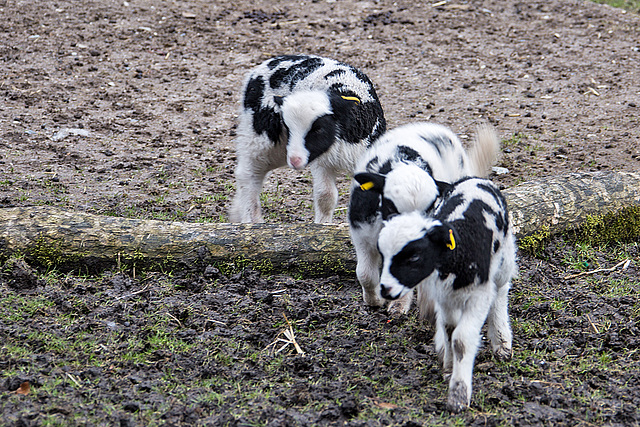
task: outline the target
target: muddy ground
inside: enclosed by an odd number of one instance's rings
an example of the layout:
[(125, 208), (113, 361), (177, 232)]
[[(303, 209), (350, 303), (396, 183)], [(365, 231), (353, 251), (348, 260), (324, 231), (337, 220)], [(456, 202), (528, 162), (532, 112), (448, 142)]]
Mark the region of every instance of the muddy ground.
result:
[[(491, 121), (504, 139), (500, 165), (509, 172), (491, 177), (505, 187), (530, 179), (577, 171), (637, 171), (640, 166), (640, 16), (584, 1), (457, 1), (424, 3), (404, 1), (318, 1), (276, 4), (268, 1), (82, 1), (0, 1), (0, 207), (49, 204), (73, 210), (130, 217), (209, 222), (223, 222), (233, 189), (233, 140), (240, 82), (246, 69), (277, 53), (311, 53), (333, 57), (362, 68), (376, 85), (390, 127), (423, 119), (448, 125), (466, 141), (481, 121)], [(4, 265), (0, 274), (0, 423), (7, 425), (428, 425), (432, 424), (513, 425), (640, 425), (640, 391), (638, 243), (596, 248), (557, 239), (537, 258), (521, 254), (521, 275), (512, 290), (511, 311), (515, 337), (513, 361), (497, 362), (485, 348), (478, 355), (471, 409), (461, 416), (449, 416), (444, 409), (446, 389), (431, 343), (432, 329), (418, 321), (415, 310), (401, 319), (390, 319), (384, 311), (364, 307), (355, 277), (265, 277), (248, 270), (240, 274), (223, 274), (214, 266), (200, 265), (189, 271), (134, 273), (116, 271), (90, 277), (39, 270), (15, 260)], [(309, 222), (312, 218), (309, 174), (283, 170), (272, 174), (262, 201), (268, 222)], [(337, 221), (345, 220), (349, 180), (343, 177)], [(566, 279), (570, 274), (612, 267), (629, 258), (629, 267)], [(289, 323), (303, 355), (281, 340)]]

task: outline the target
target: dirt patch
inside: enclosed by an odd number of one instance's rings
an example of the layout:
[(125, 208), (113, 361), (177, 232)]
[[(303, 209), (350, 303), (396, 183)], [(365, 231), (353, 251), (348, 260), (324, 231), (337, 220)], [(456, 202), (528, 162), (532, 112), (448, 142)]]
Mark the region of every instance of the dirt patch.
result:
[[(640, 339), (637, 272), (638, 244), (618, 247), (615, 254), (599, 252), (577, 253), (559, 239), (546, 249), (554, 258), (544, 262), (523, 255), (521, 274), (511, 291), (511, 315), (515, 335), (513, 361), (498, 362), (484, 343), (476, 361), (472, 406), (463, 416), (447, 416), (445, 406), (448, 383), (443, 378), (432, 343), (433, 329), (418, 320), (417, 309), (398, 319), (390, 319), (385, 311), (364, 307), (359, 286), (351, 279), (304, 280), (287, 277), (262, 277), (252, 270), (227, 278), (211, 265), (170, 276), (156, 273), (137, 278), (119, 272), (96, 279), (54, 275), (34, 286), (24, 266), (3, 272), (3, 304), (0, 309), (0, 333), (2, 337), (2, 420), (5, 425), (96, 425), (320, 425), (437, 425), (458, 422), (475, 425), (637, 425), (640, 421), (637, 403), (639, 396)], [(622, 255), (635, 261), (625, 270), (566, 279), (567, 274), (616, 263)], [(32, 386), (30, 395), (14, 393), (26, 381)]]
[[(233, 188), (233, 139), (241, 78), (248, 68), (277, 53), (311, 53), (332, 57), (362, 68), (376, 85), (390, 127), (426, 119), (447, 125), (466, 140), (479, 122), (493, 122), (503, 139), (502, 166), (510, 172), (491, 177), (504, 187), (526, 180), (575, 171), (616, 170), (637, 172), (640, 162), (638, 114), (640, 86), (640, 17), (613, 8), (580, 1), (477, 1), (449, 3), (316, 1), (277, 6), (268, 1), (148, 1), (36, 2), (0, 0), (0, 99), (0, 207), (50, 204), (74, 210), (130, 217), (224, 222)], [(1, 273), (0, 338), (2, 421), (9, 425), (79, 424), (128, 425), (179, 424), (241, 425), (394, 424), (407, 425), (461, 422), (473, 424), (639, 424), (638, 320), (637, 243), (600, 251), (558, 240), (548, 247), (543, 260), (521, 257), (521, 277), (513, 286), (511, 308), (515, 337), (513, 362), (499, 363), (483, 348), (476, 363), (472, 409), (458, 418), (443, 414), (446, 389), (431, 343), (432, 329), (418, 322), (415, 310), (403, 319), (390, 320), (384, 311), (365, 308), (355, 278), (310, 279), (261, 276), (249, 271), (231, 278), (211, 266), (199, 266), (194, 270), (134, 277), (133, 271), (88, 277), (38, 272), (19, 260), (5, 265)], [(262, 201), (268, 222), (310, 222), (312, 217), (309, 173), (284, 170), (273, 172)], [(615, 265), (630, 258), (628, 269), (567, 279), (567, 274)], [(349, 180), (341, 180), (338, 221), (345, 221)], [(287, 316), (304, 356), (284, 342)], [(12, 393), (28, 380), (31, 390), (27, 395)]]
[[(407, 2), (311, 1), (302, 5), (276, 6), (268, 2), (91, 2), (80, 8), (67, 1), (38, 3), (3, 1), (0, 28), (0, 53), (3, 69), (0, 141), (2, 172), (0, 199), (2, 206), (53, 204), (73, 209), (133, 217), (203, 221), (225, 221), (228, 199), (233, 193), (233, 138), (242, 76), (251, 67), (272, 55), (284, 53), (312, 53), (334, 57), (363, 69), (376, 85), (390, 126), (427, 119), (447, 125), (464, 138), (472, 134), (476, 124), (487, 119), (495, 124), (504, 141), (503, 165), (510, 173), (494, 177), (503, 186), (564, 171), (637, 170), (640, 164), (638, 15), (588, 2), (490, 2), (448, 3), (438, 7)], [(309, 173), (284, 170), (273, 173), (264, 202), (268, 222), (308, 221), (312, 217)], [(341, 180), (339, 221), (345, 220), (349, 180)]]

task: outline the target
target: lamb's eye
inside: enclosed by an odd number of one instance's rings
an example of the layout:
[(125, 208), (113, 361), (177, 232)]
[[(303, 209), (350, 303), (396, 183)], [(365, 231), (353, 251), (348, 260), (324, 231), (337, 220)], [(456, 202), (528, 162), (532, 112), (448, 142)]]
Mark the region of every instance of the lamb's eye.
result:
[(416, 263), (416, 262), (420, 261), (421, 258), (419, 254), (415, 254), (410, 257), (409, 256), (408, 262), (412, 263)]

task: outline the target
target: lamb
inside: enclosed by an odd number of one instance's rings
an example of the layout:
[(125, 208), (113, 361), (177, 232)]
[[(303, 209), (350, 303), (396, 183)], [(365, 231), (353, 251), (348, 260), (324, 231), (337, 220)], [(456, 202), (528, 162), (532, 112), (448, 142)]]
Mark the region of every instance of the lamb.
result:
[[(379, 293), (381, 259), (376, 244), (384, 220), (395, 214), (415, 211), (426, 212), (432, 207), (439, 193), (438, 184), (455, 182), (463, 177), (473, 175), (486, 176), (499, 151), (499, 140), (493, 128), (486, 124), (478, 128), (475, 143), (467, 155), (460, 141), (450, 129), (433, 123), (417, 123), (403, 126), (388, 132), (372, 145), (358, 163), (351, 192), (349, 211), (350, 234), (356, 251), (357, 261), (356, 273), (363, 290), (363, 298), (366, 304), (380, 307), (386, 303)], [(413, 297), (410, 292), (400, 300), (391, 302), (388, 310), (395, 315), (408, 312)]]
[(308, 55), (287, 55), (272, 58), (260, 64), (248, 73), (244, 82), (242, 107), (239, 118), (236, 142), (237, 164), (235, 171), (236, 192), (229, 214), (231, 222), (263, 222), (259, 197), (265, 177), (272, 170), (286, 165), (299, 171), (309, 165), (313, 179), (314, 219), (316, 223), (331, 223), (338, 198), (336, 183), (337, 174), (343, 171), (352, 172), (357, 159), (371, 143), (386, 131), (386, 123), (378, 97), (372, 83), (364, 73), (351, 66), (332, 59)]
[(477, 178), (465, 178), (452, 186), (437, 205), (431, 217), (419, 212), (398, 215), (387, 221), (379, 236), (378, 243), (383, 262), (380, 284), (382, 297), (389, 299), (400, 298), (414, 288), (418, 287), (418, 303), (421, 315), (436, 321), (435, 348), (445, 371), (451, 371), (447, 407), (451, 412), (459, 412), (470, 404), (474, 360), (479, 346), (481, 329), (486, 320), (488, 338), (494, 353), (500, 359), (510, 359), (512, 350), (512, 336), (508, 314), (508, 292), (512, 278), (516, 273), (516, 243), (509, 220), (506, 201), (496, 186), (489, 180)]

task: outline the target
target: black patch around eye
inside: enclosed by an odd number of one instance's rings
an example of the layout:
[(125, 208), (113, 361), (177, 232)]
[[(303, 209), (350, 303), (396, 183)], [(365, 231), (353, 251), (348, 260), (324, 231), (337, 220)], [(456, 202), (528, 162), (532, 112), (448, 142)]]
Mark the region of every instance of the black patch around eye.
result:
[(390, 273), (403, 285), (407, 287), (412, 288), (416, 286), (433, 272), (435, 266), (433, 262), (433, 256), (423, 257), (420, 262), (411, 262), (412, 257), (417, 254), (429, 254), (433, 251), (432, 247), (429, 243), (428, 239), (417, 239), (406, 244), (405, 247), (392, 258), (390, 269)]
[(336, 123), (333, 115), (330, 114), (319, 117), (315, 120), (305, 138), (305, 147), (309, 153), (309, 163), (327, 151), (331, 147), (335, 140), (336, 134)]

